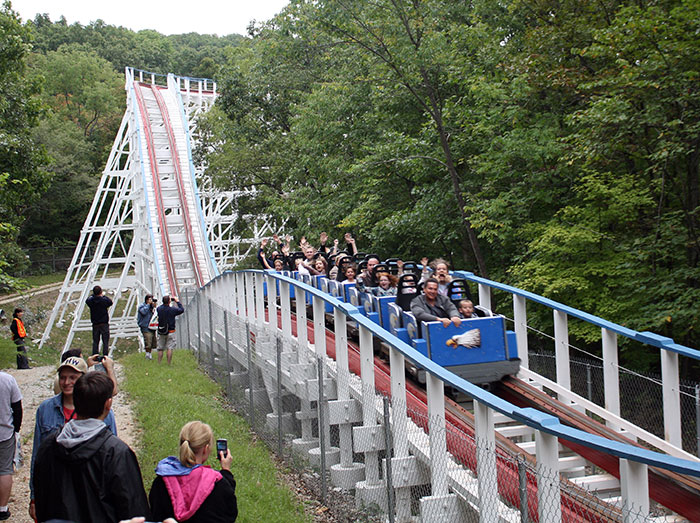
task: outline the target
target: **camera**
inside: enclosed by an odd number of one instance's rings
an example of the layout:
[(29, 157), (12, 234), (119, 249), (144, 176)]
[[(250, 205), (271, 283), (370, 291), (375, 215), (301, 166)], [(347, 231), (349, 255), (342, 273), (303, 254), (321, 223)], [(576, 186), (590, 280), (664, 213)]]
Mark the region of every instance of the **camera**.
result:
[(221, 460), (221, 455), (222, 451), (226, 456), (228, 449), (227, 444), (227, 440), (225, 439), (217, 439), (216, 445), (217, 453), (217, 458)]
[(104, 360), (105, 356), (101, 355), (97, 355), (97, 357), (95, 359), (96, 363), (100, 363)]

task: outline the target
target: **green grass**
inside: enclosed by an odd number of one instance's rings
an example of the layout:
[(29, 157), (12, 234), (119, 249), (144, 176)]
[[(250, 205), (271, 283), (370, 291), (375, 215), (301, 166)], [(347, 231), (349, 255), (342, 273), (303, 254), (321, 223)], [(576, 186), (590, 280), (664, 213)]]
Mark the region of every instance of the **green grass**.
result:
[[(200, 420), (211, 425), (216, 438), (226, 438), (233, 457), (232, 471), (237, 481), (237, 493), (240, 522), (283, 522), (308, 521), (302, 506), (291, 491), (280, 483), (277, 468), (267, 448), (261, 443), (254, 440), (244, 419), (225, 408), (222, 389), (199, 370), (195, 358), (187, 351), (176, 351), (173, 358), (173, 366), (167, 366), (164, 360), (160, 366), (156, 361), (146, 361), (143, 354), (130, 354), (120, 358), (126, 373), (124, 388), (132, 399), (136, 418), (142, 429), (139, 458), (147, 491), (155, 477), (154, 468), (159, 460), (169, 455), (177, 455), (179, 430), (187, 421)], [(210, 457), (208, 464), (218, 468), (216, 457)]]
[[(58, 364), (59, 358), (59, 352), (44, 346), (40, 351), (37, 344), (27, 343), (28, 356), (30, 361), (30, 366), (40, 366), (52, 364)], [(9, 336), (0, 338), (0, 369), (16, 368), (16, 346)], [(9, 333), (9, 327), (7, 329)]]
[(62, 283), (66, 276), (66, 272), (55, 272), (57, 273), (52, 273), (40, 275), (35, 275), (23, 276), (22, 279), (26, 281), (29, 287), (36, 287), (49, 284), (56, 283)]

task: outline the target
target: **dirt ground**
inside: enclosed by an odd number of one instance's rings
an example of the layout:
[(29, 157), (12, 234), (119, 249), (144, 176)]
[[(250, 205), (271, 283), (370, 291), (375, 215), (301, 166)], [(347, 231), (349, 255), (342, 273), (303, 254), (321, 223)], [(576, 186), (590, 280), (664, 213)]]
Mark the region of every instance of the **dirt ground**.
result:
[[(33, 523), (28, 514), (29, 498), (29, 482), (35, 414), (40, 403), (53, 395), (53, 386), (57, 366), (52, 365), (32, 368), (28, 370), (6, 369), (5, 371), (15, 377), (23, 396), (23, 421), (20, 433), (24, 460), (23, 465), (19, 468), (14, 477), (12, 492), (9, 503), (9, 508), (12, 514), (11, 521), (19, 523)], [(113, 408), (116, 420), (119, 437), (133, 448), (138, 442), (138, 432), (127, 396), (124, 392), (120, 392), (113, 400)], [(116, 363), (117, 378), (121, 378), (123, 370), (120, 365)]]

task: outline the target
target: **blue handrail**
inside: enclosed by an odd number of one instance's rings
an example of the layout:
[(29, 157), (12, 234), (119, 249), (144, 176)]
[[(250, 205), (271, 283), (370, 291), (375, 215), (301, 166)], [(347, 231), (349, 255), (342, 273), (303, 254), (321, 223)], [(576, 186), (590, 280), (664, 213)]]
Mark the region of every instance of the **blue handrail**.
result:
[(543, 305), (552, 309), (564, 312), (568, 315), (609, 330), (636, 341), (674, 352), (693, 359), (700, 360), (700, 351), (692, 348), (675, 343), (673, 339), (647, 331), (640, 332), (603, 319), (599, 317), (579, 310), (561, 303), (515, 287), (479, 277), (470, 272), (464, 271), (454, 271), (453, 275), (459, 277), (516, 295), (521, 296), (529, 300)]
[[(249, 269), (236, 272), (268, 275), (317, 297), (344, 313), (353, 321), (372, 332), (375, 336), (401, 352), (407, 359), (441, 380), (446, 384), (457, 389), (492, 409), (533, 428), (570, 441), (626, 459), (688, 475), (700, 477), (700, 461), (687, 460), (618, 442), (564, 425), (555, 417), (531, 408), (519, 408), (443, 368), (361, 314), (355, 306), (341, 301), (310, 285), (280, 274), (273, 270), (257, 270)], [(213, 282), (232, 273), (228, 271), (207, 284), (204, 289)], [(538, 296), (540, 303), (546, 302), (557, 303)], [(502, 286), (503, 290), (513, 287)], [(535, 296), (525, 291), (520, 292)], [(483, 282), (489, 281), (478, 278)], [(577, 310), (566, 307), (572, 311)]]

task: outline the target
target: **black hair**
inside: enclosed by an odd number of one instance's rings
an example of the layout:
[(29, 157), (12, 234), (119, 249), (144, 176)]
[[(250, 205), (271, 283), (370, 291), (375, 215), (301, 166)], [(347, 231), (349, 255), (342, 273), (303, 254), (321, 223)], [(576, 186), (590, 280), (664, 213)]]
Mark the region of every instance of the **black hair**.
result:
[(13, 314), (13, 318), (17, 318), (19, 313), (25, 312), (24, 311), (24, 309), (17, 307), (19, 308), (15, 308)]
[(82, 349), (69, 349), (61, 354), (60, 360), (62, 364), (67, 358), (72, 357), (82, 357)]
[(102, 294), (102, 290), (101, 286), (97, 285), (93, 287), (93, 295), (98, 296), (101, 294)]
[(153, 295), (151, 294), (146, 294), (144, 300), (144, 302), (147, 302), (148, 300), (153, 298)]
[(170, 296), (168, 295), (164, 295), (162, 298), (162, 303), (165, 305), (169, 305), (171, 300)]
[(112, 381), (105, 373), (99, 372), (89, 372), (80, 377), (75, 383), (73, 393), (73, 398), (76, 415), (85, 418), (98, 418), (103, 414), (106, 401), (111, 398), (114, 390), (114, 385)]
[(439, 283), (437, 279), (433, 277), (430, 277), (424, 282), (423, 287), (424, 290), (428, 283), (434, 283), (439, 286)]

